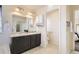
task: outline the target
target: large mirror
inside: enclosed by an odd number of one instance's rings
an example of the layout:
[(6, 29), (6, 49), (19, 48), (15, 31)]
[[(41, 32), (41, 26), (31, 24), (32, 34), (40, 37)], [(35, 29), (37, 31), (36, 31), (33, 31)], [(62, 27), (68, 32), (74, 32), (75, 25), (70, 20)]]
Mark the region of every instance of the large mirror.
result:
[(12, 32), (28, 32), (31, 26), (32, 28), (33, 26), (33, 19), (31, 18), (20, 16), (16, 15), (12, 15)]

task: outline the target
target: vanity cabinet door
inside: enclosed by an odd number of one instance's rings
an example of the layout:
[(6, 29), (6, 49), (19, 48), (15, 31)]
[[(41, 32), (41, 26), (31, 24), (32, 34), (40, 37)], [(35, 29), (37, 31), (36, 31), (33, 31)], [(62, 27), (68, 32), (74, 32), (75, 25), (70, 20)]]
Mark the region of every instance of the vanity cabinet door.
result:
[(30, 40), (28, 36), (22, 36), (20, 37), (16, 37), (12, 38), (12, 43), (10, 47), (11, 51), (12, 54), (16, 54), (21, 53), (29, 49), (30, 49)]
[(11, 53), (13, 54), (17, 54), (22, 52), (24, 45), (25, 37), (14, 37), (13, 39), (12, 37), (12, 42), (10, 48), (11, 46)]
[(30, 36), (26, 36), (25, 39), (25, 50), (31, 49), (30, 48)]
[(41, 43), (41, 34), (37, 34), (36, 37), (36, 46), (39, 46)]
[(36, 47), (36, 43), (35, 45), (36, 41), (36, 35), (30, 35), (30, 48), (32, 48)]
[(21, 53), (25, 51), (26, 49), (25, 50), (26, 46), (26, 41), (25, 36), (22, 36), (18, 38), (16, 43), (17, 43), (18, 54), (19, 53)]
[(36, 35), (31, 35), (30, 38), (30, 47), (33, 48), (39, 46), (41, 42), (41, 34), (34, 34)]
[(28, 36), (23, 36), (22, 38), (21, 36), (20, 42), (22, 43), (19, 43), (20, 45), (21, 50), (19, 51), (22, 53), (28, 50), (29, 48), (30, 50), (30, 37)]

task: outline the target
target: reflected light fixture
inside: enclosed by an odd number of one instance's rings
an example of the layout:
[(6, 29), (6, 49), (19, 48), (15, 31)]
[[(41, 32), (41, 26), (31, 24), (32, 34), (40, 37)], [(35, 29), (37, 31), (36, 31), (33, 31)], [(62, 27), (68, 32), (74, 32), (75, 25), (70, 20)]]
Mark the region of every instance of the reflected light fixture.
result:
[(32, 15), (32, 13), (31, 12), (27, 12), (28, 15)]
[(30, 15), (25, 15), (27, 16), (25, 17), (32, 18), (32, 16)]
[(17, 11), (20, 11), (19, 8), (14, 9)]

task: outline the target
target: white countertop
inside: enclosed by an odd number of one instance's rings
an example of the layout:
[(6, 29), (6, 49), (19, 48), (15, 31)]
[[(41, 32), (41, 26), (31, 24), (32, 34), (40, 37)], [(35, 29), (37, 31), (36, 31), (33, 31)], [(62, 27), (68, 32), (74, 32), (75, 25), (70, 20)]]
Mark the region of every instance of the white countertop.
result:
[(29, 32), (31, 33), (27, 32), (29, 33), (25, 32), (17, 32), (15, 33), (11, 33), (11, 36), (9, 37), (16, 37), (29, 35), (38, 34), (42, 34), (38, 32), (32, 32), (34, 33)]

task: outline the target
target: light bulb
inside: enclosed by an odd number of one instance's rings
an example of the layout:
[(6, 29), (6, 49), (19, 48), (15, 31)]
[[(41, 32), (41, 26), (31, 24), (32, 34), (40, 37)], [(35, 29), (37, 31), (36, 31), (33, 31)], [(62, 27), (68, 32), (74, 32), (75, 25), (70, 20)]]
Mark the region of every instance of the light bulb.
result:
[(32, 13), (31, 12), (27, 12), (28, 15), (32, 15)]
[(14, 9), (17, 11), (19, 11), (19, 8)]

